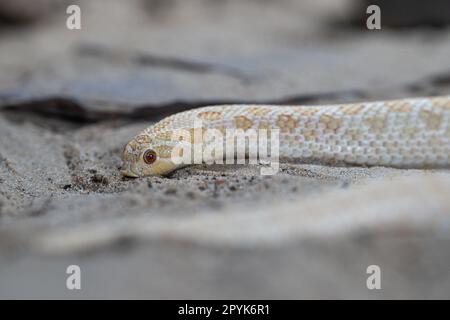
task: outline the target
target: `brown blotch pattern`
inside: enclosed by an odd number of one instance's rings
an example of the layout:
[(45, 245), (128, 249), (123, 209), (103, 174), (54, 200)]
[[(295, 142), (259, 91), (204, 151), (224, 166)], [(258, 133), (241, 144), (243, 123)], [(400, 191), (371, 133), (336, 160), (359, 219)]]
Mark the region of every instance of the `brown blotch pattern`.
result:
[(325, 125), (326, 128), (330, 130), (335, 130), (339, 128), (341, 124), (341, 122), (339, 119), (329, 115), (321, 115), (319, 119), (319, 122)]
[(304, 130), (303, 133), (304, 139), (307, 141), (311, 141), (315, 140), (316, 136), (316, 131), (311, 129), (307, 129), (309, 130)]
[(440, 128), (442, 121), (442, 115), (438, 113), (433, 112), (429, 110), (424, 110), (420, 112), (420, 117), (425, 124), (427, 129), (432, 130), (436, 130)]
[(254, 122), (244, 116), (237, 116), (233, 119), (235, 120), (235, 125), (237, 129), (241, 129), (246, 130), (252, 127), (253, 123)]
[(221, 118), (222, 117), (222, 113), (217, 111), (203, 111), (205, 112), (200, 112), (198, 115), (199, 118), (206, 120), (217, 120)]
[(283, 132), (291, 132), (297, 127), (298, 123), (298, 121), (290, 115), (284, 114), (278, 116), (277, 122), (276, 122), (282, 133)]
[(270, 126), (268, 122), (266, 121), (261, 121), (258, 127), (260, 129), (266, 129), (266, 130), (270, 129)]
[(262, 130), (266, 130), (268, 136), (272, 135), (271, 134), (271, 127), (268, 122), (264, 120), (259, 123), (258, 129)]

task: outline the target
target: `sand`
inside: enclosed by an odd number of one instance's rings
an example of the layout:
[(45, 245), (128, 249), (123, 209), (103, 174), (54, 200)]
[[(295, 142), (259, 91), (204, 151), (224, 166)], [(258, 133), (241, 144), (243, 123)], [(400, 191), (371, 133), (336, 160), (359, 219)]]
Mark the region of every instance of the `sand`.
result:
[[(215, 103), (243, 103), (317, 104), (447, 94), (450, 86), (447, 64), (450, 53), (450, 29), (385, 30), (376, 32), (330, 23), (333, 19), (345, 19), (346, 7), (321, 0), (322, 6), (285, 0), (276, 3), (231, 1), (221, 3), (202, 1), (175, 1), (159, 8), (154, 1), (110, 1), (109, 7), (93, 1), (80, 1), (84, 16), (82, 31), (70, 31), (65, 28), (65, 16), (57, 13), (36, 26), (23, 29), (7, 28), (0, 36), (0, 298), (426, 298), (450, 298), (449, 250), (450, 238), (450, 170), (406, 170), (378, 167), (340, 167), (285, 163), (275, 176), (260, 176), (258, 166), (232, 165), (200, 165), (184, 168), (167, 177), (125, 178), (120, 175), (120, 154), (125, 143), (139, 131), (170, 113)], [(66, 267), (75, 264), (81, 266), (82, 290), (66, 290)], [(380, 291), (366, 288), (368, 265), (379, 265), (382, 277)]]

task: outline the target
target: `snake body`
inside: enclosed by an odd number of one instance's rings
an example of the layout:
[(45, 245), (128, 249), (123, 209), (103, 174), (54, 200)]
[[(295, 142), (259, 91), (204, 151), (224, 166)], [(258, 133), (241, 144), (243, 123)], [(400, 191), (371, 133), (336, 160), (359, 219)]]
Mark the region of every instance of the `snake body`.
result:
[[(122, 173), (126, 176), (135, 177), (151, 175), (164, 175), (180, 167), (172, 161), (170, 155), (178, 142), (174, 138), (179, 130), (193, 131), (194, 122), (200, 119), (202, 123), (202, 129), (216, 129), (222, 132), (229, 129), (240, 129), (244, 131), (252, 129), (279, 130), (279, 157), (288, 161), (315, 163), (341, 163), (349, 165), (388, 166), (403, 168), (435, 168), (450, 167), (450, 95), (441, 97), (415, 98), (396, 100), (315, 106), (236, 105), (227, 105), (204, 107), (174, 114), (149, 127), (135, 137), (126, 145), (123, 155), (124, 166)], [(143, 157), (149, 149), (153, 152), (152, 164)]]

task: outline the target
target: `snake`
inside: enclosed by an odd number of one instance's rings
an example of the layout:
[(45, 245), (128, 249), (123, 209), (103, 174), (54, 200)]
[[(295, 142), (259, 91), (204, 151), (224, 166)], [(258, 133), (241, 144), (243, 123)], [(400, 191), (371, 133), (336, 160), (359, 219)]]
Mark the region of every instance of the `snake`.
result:
[[(126, 144), (122, 156), (123, 163), (121, 173), (125, 177), (165, 176), (178, 169), (192, 164), (175, 160), (173, 155), (182, 150), (180, 143), (189, 143), (193, 146), (198, 145), (204, 150), (213, 143), (213, 139), (201, 139), (208, 129), (225, 134), (227, 130), (236, 130), (242, 132), (256, 132), (259, 139), (262, 131), (269, 136), (271, 132), (276, 133), (278, 144), (277, 150), (280, 161), (300, 163), (353, 166), (381, 166), (399, 168), (418, 168), (429, 169), (450, 167), (450, 96), (427, 97), (322, 105), (260, 105), (246, 104), (206, 106), (177, 113), (162, 119), (139, 133)], [(250, 143), (246, 142), (245, 153), (247, 157)], [(216, 161), (224, 155), (217, 152)], [(193, 137), (200, 137), (197, 142)]]

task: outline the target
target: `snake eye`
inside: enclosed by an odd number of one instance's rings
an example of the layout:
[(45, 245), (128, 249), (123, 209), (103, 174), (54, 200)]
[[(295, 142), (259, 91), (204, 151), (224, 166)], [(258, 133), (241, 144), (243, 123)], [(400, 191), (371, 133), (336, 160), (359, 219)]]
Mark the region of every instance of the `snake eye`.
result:
[(148, 149), (150, 150), (146, 150), (143, 155), (144, 162), (147, 164), (151, 164), (155, 162), (157, 158), (156, 152), (152, 150)]

